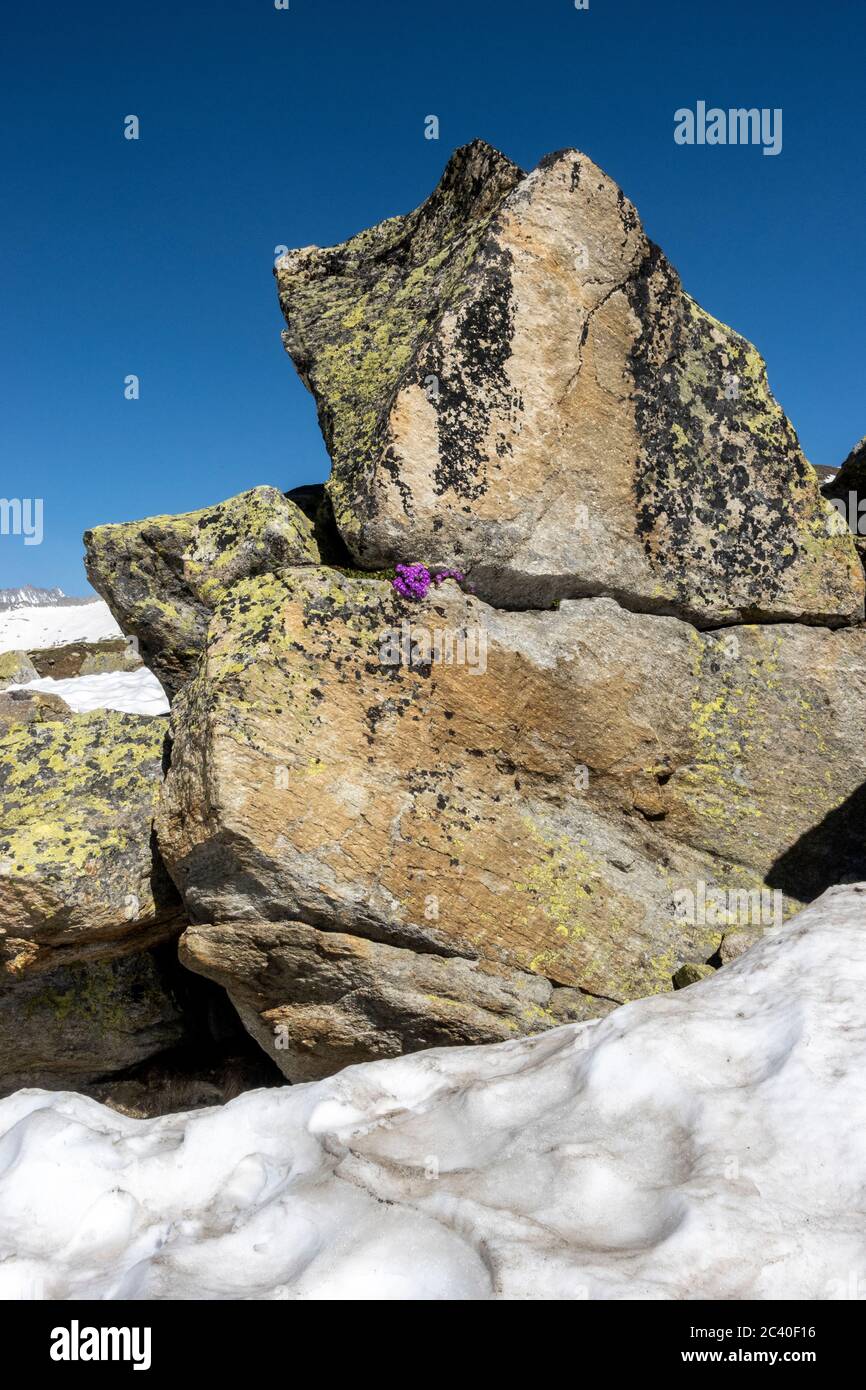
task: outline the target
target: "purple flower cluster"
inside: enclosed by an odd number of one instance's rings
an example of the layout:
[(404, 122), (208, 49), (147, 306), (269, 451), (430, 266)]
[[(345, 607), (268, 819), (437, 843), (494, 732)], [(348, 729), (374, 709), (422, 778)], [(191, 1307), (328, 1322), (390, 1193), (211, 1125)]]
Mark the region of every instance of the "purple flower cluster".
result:
[(447, 579), (452, 579), (461, 584), (464, 580), (463, 572), (452, 569), (438, 570), (433, 576), (424, 564), (417, 563), (409, 565), (398, 564), (395, 568), (396, 576), (392, 582), (392, 587), (402, 598), (420, 600), (425, 597), (432, 582), (438, 586)]
[(396, 576), (392, 582), (392, 587), (402, 598), (420, 600), (424, 598), (432, 582), (429, 570), (422, 564), (405, 565), (399, 564), (396, 567)]

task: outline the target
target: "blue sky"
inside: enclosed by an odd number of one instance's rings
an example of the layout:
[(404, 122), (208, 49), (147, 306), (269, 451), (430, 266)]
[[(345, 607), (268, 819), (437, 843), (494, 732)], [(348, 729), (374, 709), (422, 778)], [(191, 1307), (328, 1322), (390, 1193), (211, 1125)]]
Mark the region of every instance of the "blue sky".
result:
[[(570, 0), (294, 0), (282, 11), (269, 0), (68, 4), (46, 0), (4, 16), (8, 75), (2, 94), (3, 212), (0, 232), (6, 288), (2, 330), (1, 495), (44, 498), (44, 543), (0, 535), (0, 587), (30, 582), (86, 593), (80, 534), (89, 525), (206, 505), (261, 482), (286, 488), (328, 476), (313, 403), (282, 350), (272, 265), (276, 245), (333, 244), (372, 222), (415, 206), (430, 192), (453, 148), (479, 135), (528, 168), (550, 150), (572, 145), (586, 152), (621, 184), (699, 302), (755, 341), (768, 360), (771, 383), (814, 463), (838, 463), (866, 429), (863, 340), (866, 293), (863, 60), (866, 44), (865, 8), (848, 0), (733, 0), (712, 6), (689, 0), (595, 0), (581, 13)], [(716, 106), (782, 107), (784, 143), (778, 158), (753, 147), (677, 146), (673, 112), (700, 100)], [(140, 117), (140, 140), (123, 139), (124, 116)], [(140, 376), (140, 400), (124, 400), (124, 377)], [(440, 140), (424, 139), (424, 119), (439, 116)]]

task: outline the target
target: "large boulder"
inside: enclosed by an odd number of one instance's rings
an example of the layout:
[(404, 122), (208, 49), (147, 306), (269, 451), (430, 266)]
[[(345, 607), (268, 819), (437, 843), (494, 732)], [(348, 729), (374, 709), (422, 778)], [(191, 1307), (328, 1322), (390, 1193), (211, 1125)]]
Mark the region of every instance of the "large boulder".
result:
[(180, 927), (180, 901), (153, 849), (153, 812), (161, 783), (167, 720), (109, 711), (97, 711), (64, 720), (12, 724), (0, 737), (0, 975), (10, 980), (74, 963), (134, 953), (176, 934)]
[(274, 487), (258, 487), (211, 507), (181, 515), (152, 517), (141, 521), (100, 526), (85, 533), (86, 567), (91, 584), (103, 596), (125, 633), (138, 639), (141, 655), (169, 693), (176, 691), (193, 670), (203, 643), (210, 614), (217, 598), (241, 578), (320, 560), (311, 522), (301, 510)]
[(596, 1013), (607, 1005), (669, 988), (680, 965), (712, 961), (727, 929), (773, 923), (838, 877), (866, 875), (859, 788), (866, 780), (861, 714), (866, 702), (866, 632), (777, 624), (699, 633), (683, 620), (631, 613), (609, 599), (565, 601), (557, 611), (498, 612), (447, 582), (418, 604), (407, 604), (384, 582), (300, 567), (279, 576), (240, 581), (217, 606), (198, 673), (174, 708), (172, 759), (157, 820), (159, 845), (196, 928), (184, 941), (186, 962), (227, 986), (257, 1037), (281, 1027), (285, 1050), (275, 1058), (291, 1077), (322, 1074), (344, 1061), (447, 1041), (489, 1040)]
[(299, 922), (239, 922), (190, 926), (180, 940), (180, 960), (192, 970), (223, 986), (250, 1034), (293, 1082), (313, 1080), (356, 1063), (431, 1047), (505, 1040), (567, 1022), (604, 1016), (615, 1007), (615, 1002), (554, 985), (544, 976), (489, 961), (395, 947), (365, 937), (311, 927)]
[(636, 210), (613, 181), (574, 149), (550, 155), (529, 175), (480, 141), (455, 153), (438, 187), (419, 210), (363, 231), (339, 247), (292, 250), (275, 266), (287, 347), (313, 395), (334, 468), (328, 485), (339, 530), (359, 564), (370, 570), (397, 561), (423, 561), (467, 570), (480, 596), (499, 605), (541, 606), (566, 597), (610, 595), (629, 608), (684, 617), (702, 627), (766, 619), (841, 624), (863, 617), (864, 579), (847, 526), (824, 497), (786, 416), (770, 393), (764, 361), (752, 344), (705, 312), (683, 289), (674, 268), (646, 236)]

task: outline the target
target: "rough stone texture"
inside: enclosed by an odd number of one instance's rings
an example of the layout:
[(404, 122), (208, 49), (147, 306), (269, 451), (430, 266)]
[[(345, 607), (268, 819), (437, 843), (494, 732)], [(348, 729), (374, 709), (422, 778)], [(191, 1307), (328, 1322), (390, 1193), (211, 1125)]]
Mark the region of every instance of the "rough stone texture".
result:
[(263, 923), (234, 922), (215, 926), (190, 927), (180, 940), (181, 961), (224, 987), (249, 1031), (293, 1083), (317, 1079), (355, 1063), (430, 1047), (504, 1040), (561, 1023), (605, 1016), (615, 1005), (568, 988), (555, 988), (545, 977), (473, 960), (419, 953), (339, 932), (319, 930), (297, 922)]
[(72, 716), (72, 712), (64, 700), (59, 696), (45, 692), (27, 689), (0, 692), (0, 731), (5, 731), (15, 725), (39, 723), (67, 719)]
[(138, 637), (142, 657), (169, 693), (174, 693), (190, 675), (203, 644), (210, 613), (217, 598), (242, 577), (278, 571), (288, 565), (319, 562), (311, 523), (302, 511), (272, 487), (258, 487), (214, 506), (178, 516), (158, 516), (135, 522), (100, 526), (85, 533), (87, 575), (127, 635)]
[(142, 664), (141, 658), (131, 644), (123, 638), (94, 643), (80, 642), (29, 651), (28, 655), (40, 678), (66, 679), (95, 674), (139, 669)]
[(757, 943), (760, 938), (761, 932), (753, 931), (735, 931), (726, 933), (719, 949), (719, 958), (722, 965), (730, 964)]
[(13, 978), (77, 961), (138, 951), (179, 931), (179, 900), (160, 863), (154, 864), (152, 845), (153, 810), (161, 780), (166, 720), (98, 710), (69, 720), (11, 726), (0, 738), (0, 973)]
[(480, 596), (504, 606), (543, 606), (559, 598), (607, 594), (637, 610), (677, 614), (705, 628), (740, 620), (787, 619), (836, 624), (863, 617), (864, 577), (845, 523), (823, 498), (791, 425), (770, 392), (764, 361), (749, 342), (707, 314), (684, 292), (674, 269), (645, 235), (636, 211), (617, 186), (585, 156), (571, 149), (549, 156), (528, 176), (481, 141), (455, 153), (437, 190), (417, 212), (381, 223), (335, 248), (290, 251), (276, 266), (287, 348), (314, 396), (333, 465), (329, 489), (341, 534), (360, 564), (369, 570), (397, 561), (423, 561), (467, 570)]
[(27, 653), (22, 651), (7, 651), (0, 654), (0, 685), (5, 686), (25, 683), (38, 679), (39, 674)]
[(182, 1015), (149, 951), (111, 960), (62, 967), (11, 983), (0, 974), (0, 1096), (22, 1087), (79, 1088), (99, 1078), (124, 1070), (180, 1042), (184, 1032)]
[[(498, 612), (447, 583), (421, 604), (407, 605), (383, 582), (300, 568), (279, 576), (240, 581), (216, 608), (201, 669), (176, 703), (171, 765), (157, 822), (160, 847), (197, 929), (186, 945), (188, 963), (229, 984), (254, 1032), (278, 1019), (289, 1028), (297, 1057), (280, 1059), (285, 1069), (313, 1067), (305, 1039), (322, 1048), (325, 1070), (345, 1045), (372, 1057), (419, 1044), (442, 1028), (440, 1000), (418, 1011), (420, 993), (454, 999), (455, 1034), (474, 1040), (560, 1021), (550, 999), (535, 998), (536, 978), (610, 1003), (668, 989), (681, 963), (710, 960), (739, 916), (685, 921), (676, 894), (702, 882), (747, 895), (767, 884), (782, 891), (786, 913), (834, 880), (866, 875), (861, 788), (866, 778), (861, 714), (866, 704), (866, 632), (790, 625), (752, 626), (702, 633), (674, 618), (632, 614), (609, 599), (569, 601), (553, 612)], [(422, 640), (435, 632), (486, 634), (486, 665), (431, 662)], [(406, 618), (417, 628), (413, 665), (382, 663), (395, 655), (381, 639)], [(490, 1011), (466, 962), (480, 962), (499, 1001)], [(424, 957), (444, 957), (450, 989), (418, 986), (435, 965)], [(419, 957), (394, 955), (379, 969), (371, 942)], [(529, 1015), (503, 1001), (516, 990), (530, 1000)], [(355, 939), (329, 948), (322, 931)]]
[(707, 964), (695, 963), (686, 963), (675, 972), (672, 978), (673, 987), (678, 990), (686, 988), (707, 978), (714, 974), (714, 967)]

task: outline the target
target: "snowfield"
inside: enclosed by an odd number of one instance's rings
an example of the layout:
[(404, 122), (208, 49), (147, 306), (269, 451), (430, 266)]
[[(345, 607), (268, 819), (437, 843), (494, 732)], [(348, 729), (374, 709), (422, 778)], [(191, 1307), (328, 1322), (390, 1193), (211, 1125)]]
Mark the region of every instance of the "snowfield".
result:
[(12, 650), (31, 650), (81, 641), (94, 642), (122, 636), (121, 630), (103, 600), (97, 599), (90, 603), (72, 606), (27, 606), (0, 612), (0, 653)]
[[(79, 642), (96, 642), (124, 635), (103, 600), (79, 605), (25, 606), (0, 612), (0, 653), (11, 650), (30, 650)], [(146, 667), (134, 671), (104, 673), (66, 679), (43, 678), (10, 688), (29, 688), (59, 695), (77, 713), (100, 709), (111, 709), (134, 714), (159, 715), (169, 711), (169, 702), (158, 679)]]
[(863, 1297), (866, 1285), (866, 885), (837, 888), (714, 976), (686, 990), (633, 1003), (600, 1020), (490, 1047), (444, 1049), (352, 1068), (324, 1082), (245, 1094), (222, 1108), (146, 1121), (128, 1119), (81, 1096), (29, 1090), (0, 1102), (0, 1297), (359, 1299), (762, 1299)]
[(168, 713), (169, 701), (159, 681), (149, 669), (142, 667), (133, 671), (103, 673), (64, 679), (43, 678), (17, 686), (16, 689), (33, 689), (59, 695), (76, 714), (101, 708), (136, 714), (155, 715)]

